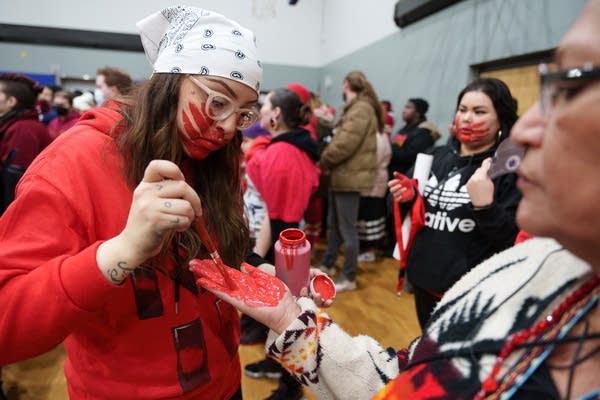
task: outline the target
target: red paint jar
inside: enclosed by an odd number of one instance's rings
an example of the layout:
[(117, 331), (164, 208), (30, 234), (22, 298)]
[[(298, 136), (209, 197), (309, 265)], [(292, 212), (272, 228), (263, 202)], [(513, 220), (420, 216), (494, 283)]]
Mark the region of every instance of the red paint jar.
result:
[(276, 276), (286, 284), (294, 296), (299, 296), (300, 290), (304, 287), (308, 286), (309, 280), (311, 253), (311, 246), (302, 230), (294, 228), (284, 230), (280, 233), (279, 238), (274, 247), (275, 253), (275, 260)]

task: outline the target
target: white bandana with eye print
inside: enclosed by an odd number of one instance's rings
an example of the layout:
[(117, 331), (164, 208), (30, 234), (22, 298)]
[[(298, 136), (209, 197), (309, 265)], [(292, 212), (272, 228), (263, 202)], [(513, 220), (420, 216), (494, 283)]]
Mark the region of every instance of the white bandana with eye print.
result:
[(136, 24), (140, 32), (141, 39), (147, 58), (153, 66), (154, 73), (175, 73), (208, 75), (229, 78), (240, 82), (259, 92), (262, 76), (262, 65), (257, 56), (256, 42), (254, 33), (220, 14), (191, 6), (177, 6), (164, 9), (147, 17)]

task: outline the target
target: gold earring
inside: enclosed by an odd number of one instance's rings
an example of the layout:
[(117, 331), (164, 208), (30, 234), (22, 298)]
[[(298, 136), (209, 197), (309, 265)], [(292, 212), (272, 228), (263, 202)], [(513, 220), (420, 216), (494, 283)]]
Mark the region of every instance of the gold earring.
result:
[(270, 121), (270, 125), (273, 130), (274, 128), (274, 130), (278, 128), (278, 124), (276, 119), (273, 117), (271, 117)]

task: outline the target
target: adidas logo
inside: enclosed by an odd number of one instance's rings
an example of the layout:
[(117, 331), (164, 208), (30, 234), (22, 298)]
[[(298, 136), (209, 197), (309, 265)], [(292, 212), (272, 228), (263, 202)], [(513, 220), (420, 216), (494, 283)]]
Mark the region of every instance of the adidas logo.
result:
[(430, 228), (436, 230), (453, 232), (458, 229), (460, 231), (464, 233), (472, 232), (475, 228), (476, 224), (474, 220), (469, 218), (462, 219), (458, 218), (451, 218), (447, 216), (447, 212), (438, 211), (434, 214), (427, 211), (425, 215), (425, 225)]
[(437, 177), (432, 174), (428, 182), (424, 192), (425, 197), (430, 205), (444, 211), (436, 211), (436, 213), (426, 212), (425, 217), (425, 225), (430, 228), (436, 230), (453, 232), (457, 230), (466, 233), (472, 232), (475, 228), (476, 224), (474, 220), (469, 218), (462, 219), (448, 217), (448, 212), (469, 204), (471, 200), (469, 196), (465, 185), (460, 186), (461, 174), (454, 175), (440, 186)]
[(470, 199), (465, 185), (459, 187), (461, 179), (461, 174), (457, 174), (448, 179), (441, 188), (436, 177), (433, 173), (427, 184), (424, 195), (427, 199), (427, 201), (432, 207), (436, 207), (440, 209), (450, 211), (470, 203)]

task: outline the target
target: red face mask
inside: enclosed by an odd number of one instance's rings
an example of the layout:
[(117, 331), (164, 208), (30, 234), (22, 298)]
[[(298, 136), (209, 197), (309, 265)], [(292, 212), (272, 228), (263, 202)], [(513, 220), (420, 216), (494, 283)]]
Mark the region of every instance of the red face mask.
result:
[[(206, 158), (208, 154), (225, 146), (230, 140), (226, 140), (224, 131), (213, 126), (215, 121), (207, 117), (201, 110), (205, 108), (205, 103), (201, 103), (199, 108), (193, 102), (188, 102), (188, 106), (192, 119), (186, 111), (182, 109), (182, 119), (184, 128), (183, 132), (179, 130), (183, 145), (188, 155), (193, 158), (199, 160)], [(192, 124), (192, 120), (196, 123), (197, 128)]]
[(457, 138), (461, 143), (470, 143), (479, 141), (485, 138), (489, 133), (489, 128), (484, 128), (484, 122), (473, 123), (463, 127), (459, 127), (459, 118), (460, 117), (456, 116), (453, 123), (452, 128), (452, 132)]

